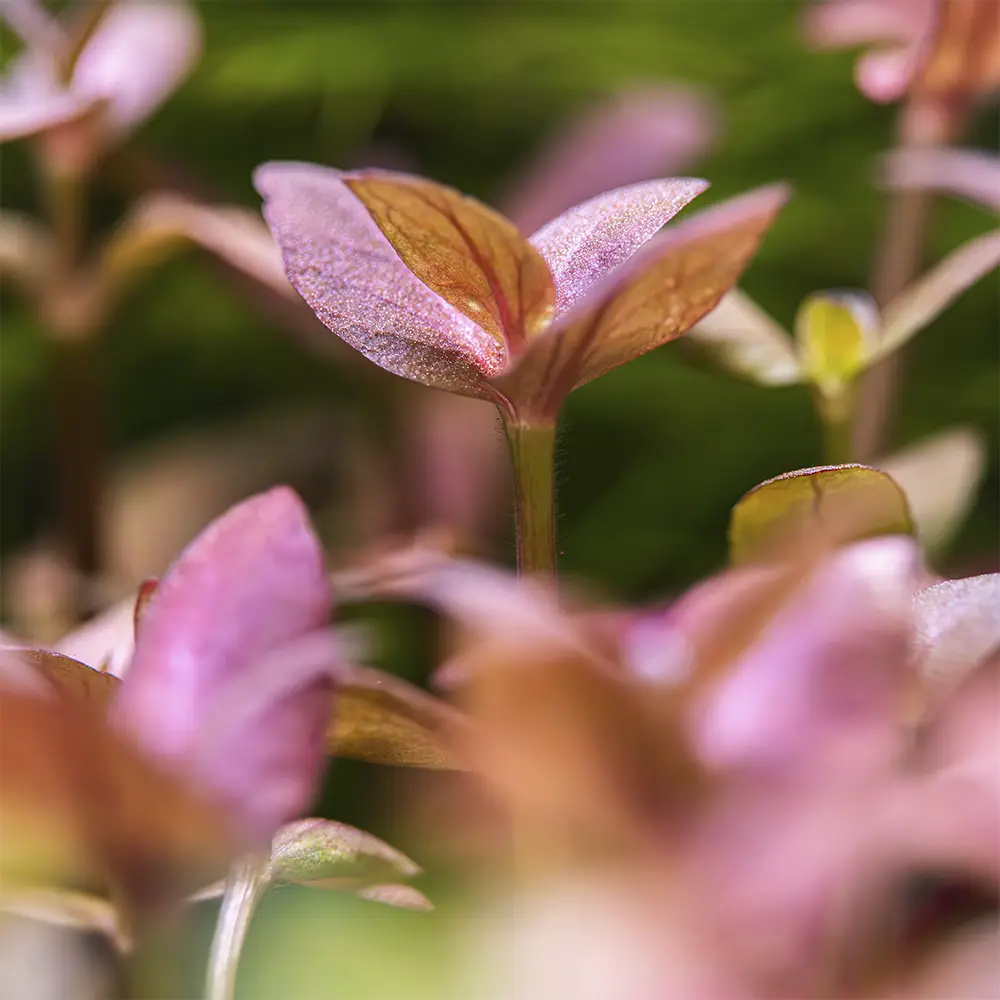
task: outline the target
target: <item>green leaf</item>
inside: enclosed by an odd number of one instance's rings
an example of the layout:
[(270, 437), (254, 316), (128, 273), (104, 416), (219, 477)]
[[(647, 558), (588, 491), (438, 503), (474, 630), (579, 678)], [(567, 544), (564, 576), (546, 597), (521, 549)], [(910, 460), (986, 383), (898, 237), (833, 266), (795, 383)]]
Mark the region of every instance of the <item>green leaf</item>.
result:
[(906, 498), (900, 487), (886, 473), (860, 465), (842, 465), (794, 471), (763, 482), (744, 495), (732, 510), (729, 528), (730, 558), (735, 565), (766, 561), (783, 549), (813, 538), (821, 538), (839, 544), (885, 534), (912, 534), (913, 526)]
[(399, 851), (372, 835), (343, 823), (321, 819), (305, 819), (287, 825), (280, 830), (272, 842), (272, 854), (268, 874), (272, 882), (301, 884), (327, 888), (342, 888), (358, 884), (375, 885), (390, 879), (411, 878), (421, 873), (420, 867)]

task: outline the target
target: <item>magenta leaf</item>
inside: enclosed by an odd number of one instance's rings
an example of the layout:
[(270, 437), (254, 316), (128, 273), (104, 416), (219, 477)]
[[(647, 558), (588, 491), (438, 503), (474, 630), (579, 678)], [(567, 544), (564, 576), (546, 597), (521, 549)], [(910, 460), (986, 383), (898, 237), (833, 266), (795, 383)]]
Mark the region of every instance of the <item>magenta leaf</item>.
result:
[(125, 132), (144, 120), (177, 86), (186, 75), (200, 54), (201, 42), (200, 24), (192, 7), (185, 3), (166, 0), (124, 0), (111, 7), (77, 59), (71, 84), (72, 91), (83, 99), (107, 102), (106, 119), (114, 132)]
[(505, 362), (503, 345), (433, 292), (407, 268), (362, 203), (345, 184), (339, 171), (301, 163), (270, 163), (256, 169), (253, 182), (265, 200), (264, 215), (281, 250), (288, 279), (326, 326), (372, 361), (393, 373), (431, 385), (486, 399), (496, 398), (485, 379), (499, 371)]
[(547, 332), (531, 341), (527, 350), (495, 383), (512, 402), (515, 410), (538, 419), (552, 419), (571, 390), (685, 333), (713, 308), (738, 279), (789, 194), (785, 186), (777, 185), (756, 190), (687, 218), (649, 240), (629, 258), (597, 279), (573, 305), (559, 316)]
[(283, 486), (247, 500), (210, 525), (173, 564), (145, 610), (128, 679), (112, 709), (114, 720), (149, 752), (190, 772), (191, 779), (230, 805), (259, 836), (269, 836), (278, 825), (306, 806), (324, 757), (323, 736), (332, 708), (332, 672), (335, 660), (328, 636), (315, 634), (327, 626), (332, 603), (321, 551), (299, 498)]
[(556, 321), (589, 290), (592, 285), (628, 259), (686, 205), (710, 185), (704, 180), (682, 178), (651, 181), (607, 192), (573, 208), (551, 221), (530, 238), (548, 265), (556, 282), (557, 296), (555, 317)]
[(813, 779), (818, 769), (850, 759), (859, 774), (876, 773), (875, 761), (885, 766), (901, 749), (903, 706), (910, 686), (907, 665), (911, 600), (917, 584), (920, 562), (916, 544), (910, 539), (895, 537), (857, 543), (831, 557), (775, 616), (765, 631), (707, 696), (695, 724), (699, 748), (706, 761), (719, 768), (752, 768)]
[(995, 573), (941, 582), (925, 589), (915, 596), (914, 607), (916, 622), (916, 655), (921, 671), (930, 682), (952, 687), (993, 651), (1000, 648), (1000, 574)]
[(715, 108), (696, 90), (678, 85), (658, 86), (651, 85), (615, 95), (588, 107), (557, 131), (530, 162), (502, 203), (506, 214), (525, 233), (532, 232), (568, 209), (606, 191), (686, 170), (706, 149), (711, 142), (715, 124)]

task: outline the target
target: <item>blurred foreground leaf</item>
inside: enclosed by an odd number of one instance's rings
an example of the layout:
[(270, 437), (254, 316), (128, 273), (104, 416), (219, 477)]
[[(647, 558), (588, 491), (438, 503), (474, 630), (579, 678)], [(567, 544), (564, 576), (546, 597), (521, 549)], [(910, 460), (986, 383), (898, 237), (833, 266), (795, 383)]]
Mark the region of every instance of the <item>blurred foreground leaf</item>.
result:
[(339, 690), (334, 717), (327, 735), (328, 750), (334, 755), (383, 764), (438, 769), (458, 768), (451, 741), (461, 723), (460, 715), (435, 698), (397, 678), (372, 669), (352, 668)]

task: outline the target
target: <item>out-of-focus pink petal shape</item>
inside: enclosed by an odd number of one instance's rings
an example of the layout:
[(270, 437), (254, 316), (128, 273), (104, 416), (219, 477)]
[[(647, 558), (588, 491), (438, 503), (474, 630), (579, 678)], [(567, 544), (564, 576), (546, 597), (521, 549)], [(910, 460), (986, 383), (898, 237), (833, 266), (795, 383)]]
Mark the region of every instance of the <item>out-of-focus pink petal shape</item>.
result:
[(496, 535), (500, 519), (500, 495), (508, 485), (508, 468), (498, 438), (496, 411), (467, 398), (445, 393), (428, 393), (421, 387), (414, 387), (409, 423), (405, 428), (407, 477), (418, 527), (442, 527), (455, 533), (463, 549), (470, 545), (479, 546)]
[(547, 141), (522, 171), (500, 207), (527, 234), (568, 209), (606, 191), (658, 177), (680, 174), (705, 153), (712, 140), (716, 122), (716, 109), (708, 98), (693, 88), (680, 86), (649, 86), (618, 94), (585, 108)]
[(29, 137), (44, 131), (79, 120), (89, 113), (92, 104), (71, 93), (59, 91), (41, 75), (35, 74), (36, 59), (29, 63), (19, 58), (0, 86), (0, 143)]
[(247, 830), (261, 841), (310, 806), (327, 759), (325, 735), (333, 707), (333, 676), (339, 656), (332, 632), (320, 629), (249, 660), (244, 670), (216, 699), (185, 761), (185, 767), (241, 819)]
[(691, 200), (708, 188), (709, 182), (697, 179), (676, 178), (642, 183), (603, 193), (555, 218), (531, 237), (531, 241), (549, 266), (556, 283), (557, 295), (555, 322), (586, 293), (594, 283), (625, 262)]
[(922, 673), (932, 680), (950, 685), (956, 683), (985, 657), (1000, 647), (1000, 574), (987, 574), (979, 576), (942, 582), (921, 591), (915, 596), (914, 606), (916, 622), (916, 658)]
[(932, 0), (821, 0), (806, 9), (802, 25), (809, 42), (821, 48), (849, 47), (871, 43), (916, 42), (926, 27), (932, 12)]
[(922, 865), (1000, 880), (1000, 749), (997, 742), (1000, 729), (1000, 651), (994, 650), (994, 655), (966, 673), (939, 703), (933, 706), (923, 724), (907, 783), (892, 803), (888, 824), (910, 861)]
[(517, 411), (551, 419), (570, 390), (683, 334), (716, 306), (722, 295), (734, 285), (790, 193), (784, 185), (772, 185), (720, 204), (685, 219), (649, 240), (624, 263), (596, 280), (576, 303), (559, 317), (548, 331), (530, 341), (527, 351), (494, 383), (511, 399)]
[(146, 118), (177, 86), (187, 74), (201, 53), (201, 30), (199, 21), (192, 7), (185, 3), (166, 0), (124, 0), (111, 7), (82, 51), (74, 67), (71, 90), (86, 101), (107, 101), (106, 120), (115, 132), (126, 132)]
[(41, 52), (46, 52), (54, 56), (60, 52), (66, 41), (65, 35), (59, 22), (36, 0), (4, 0), (0, 5), (0, 15), (29, 48)]
[(108, 242), (102, 255), (102, 269), (112, 287), (119, 287), (151, 261), (157, 261), (179, 244), (189, 241), (204, 248), (281, 295), (297, 302), (299, 298), (286, 279), (280, 253), (269, 231), (258, 214), (235, 206), (204, 203), (168, 191), (151, 194), (139, 200)]
[(339, 171), (301, 163), (270, 163), (256, 169), (253, 182), (264, 199), (264, 216), (282, 252), (286, 273), (291, 283), (328, 328), (375, 363), (393, 373), (427, 384), (482, 398), (496, 399), (485, 379), (502, 369), (505, 360), (501, 344), (429, 289), (406, 266), (358, 199), (343, 182)]
[[(618, 642), (624, 667), (635, 677), (654, 683), (669, 684), (687, 681), (699, 653), (704, 654), (704, 647), (717, 636), (728, 635), (726, 653), (739, 654), (742, 645), (754, 638), (753, 630), (741, 629), (741, 635), (734, 634), (733, 609), (747, 604), (777, 579), (780, 572), (771, 567), (749, 566), (716, 575), (690, 589), (668, 607), (651, 609), (623, 618), (618, 631)], [(778, 598), (765, 598), (761, 605), (762, 612)]]
[(168, 571), (146, 609), (128, 679), (113, 709), (113, 716), (147, 751), (189, 773), (189, 778), (217, 796), (239, 814), (254, 835), (266, 836), (302, 807), (324, 760), (322, 735), (333, 707), (329, 639), (324, 642), (325, 662), (310, 635), (327, 625), (332, 602), (321, 551), (301, 501), (290, 489), (279, 487), (241, 503), (207, 528)]
[(923, 44), (934, 24), (936, 0), (823, 0), (806, 9), (803, 26), (807, 40), (818, 48), (850, 47), (870, 44), (877, 47), (860, 57), (855, 68), (855, 80), (859, 90), (872, 101), (889, 104), (902, 98), (911, 84), (923, 58)]
[(882, 182), (890, 188), (933, 189), (962, 197), (1000, 214), (1000, 157), (982, 150), (951, 148), (900, 148), (886, 155), (881, 162)]
[(892, 537), (858, 543), (832, 556), (778, 614), (760, 638), (705, 698), (694, 722), (695, 740), (705, 761), (721, 769), (763, 769), (766, 773), (812, 776), (834, 756), (838, 762), (856, 757), (862, 770), (873, 760), (883, 761), (901, 749), (901, 717), (910, 674), (907, 669), (911, 601), (918, 582), (920, 562), (917, 546), (911, 539)]
[(875, 51), (861, 56), (855, 65), (854, 76), (858, 90), (875, 103), (886, 104), (897, 102), (905, 95), (921, 61), (921, 54), (918, 46)]
[[(910, 600), (919, 569), (918, 549), (910, 539), (892, 538), (862, 542), (835, 554), (798, 585), (756, 639), (692, 709), (691, 734), (706, 764), (732, 780), (720, 785), (720, 793), (697, 822), (691, 861), (703, 898), (724, 900), (724, 905), (707, 907), (707, 934), (741, 968), (753, 995), (814, 996), (841, 995), (829, 978), (851, 933), (853, 916), (866, 911), (884, 868), (878, 813), (908, 744), (900, 709), (906, 693)], [(678, 604), (673, 617), (679, 632), (726, 628), (725, 604), (765, 578), (769, 570), (754, 568), (711, 581)]]
[(877, 462), (877, 467), (888, 474), (905, 493), (918, 536), (927, 550), (939, 551), (951, 540), (974, 504), (983, 474), (986, 460), (986, 446), (983, 434), (970, 427), (953, 427), (937, 433)]

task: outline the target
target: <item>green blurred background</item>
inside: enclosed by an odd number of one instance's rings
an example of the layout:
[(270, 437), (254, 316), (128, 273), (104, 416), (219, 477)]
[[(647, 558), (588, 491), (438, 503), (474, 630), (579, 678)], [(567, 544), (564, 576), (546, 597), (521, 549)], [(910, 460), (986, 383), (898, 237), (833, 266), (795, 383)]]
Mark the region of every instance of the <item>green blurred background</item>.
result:
[[(801, 4), (792, 0), (344, 0), (213, 0), (199, 4), (206, 30), (205, 55), (188, 81), (138, 134), (133, 145), (219, 199), (256, 207), (249, 174), (258, 162), (276, 158), (358, 166), (371, 148), (402, 150), (412, 168), (489, 200), (497, 197), (512, 172), (566, 115), (615, 90), (660, 79), (700, 84), (720, 103), (722, 122), (718, 144), (697, 172), (714, 182), (705, 205), (759, 184), (788, 179), (796, 191), (742, 284), (777, 319), (788, 325), (802, 296), (819, 288), (864, 287), (884, 202), (872, 183), (875, 157), (891, 144), (895, 111), (871, 105), (853, 89), (850, 54), (816, 54), (805, 49), (796, 30)], [(744, 491), (766, 477), (821, 462), (819, 431), (806, 389), (765, 390), (693, 370), (668, 345), (574, 393), (564, 413), (559, 449), (559, 546), (565, 571), (622, 600), (665, 596), (724, 564), (728, 510)], [(114, 455), (135, 454), (181, 430), (201, 433), (239, 416), (326, 399), (370, 422), (384, 403), (378, 380), (359, 379), (358, 367), (321, 361), (201, 253), (184, 254), (141, 281), (115, 316), (101, 353), (107, 419)], [(973, 573), (995, 565), (999, 522), (997, 454), (1000, 394), (996, 277), (976, 286), (913, 342), (894, 447), (952, 424), (971, 424), (987, 435), (989, 466), (976, 507), (942, 568)], [(46, 340), (13, 291), (5, 286), (0, 307), (2, 362), (0, 366), (0, 554), (7, 558), (44, 530), (52, 514)], [(326, 811), (394, 837), (394, 789), (404, 778), (373, 768), (338, 762)], [(427, 671), (434, 645), (428, 616), (414, 610), (384, 610), (379, 659), (389, 669), (418, 678)], [(991, 225), (986, 212), (948, 199), (937, 201), (926, 256), (930, 262)], [(29, 152), (17, 144), (3, 149), (3, 206), (32, 213), (38, 210)], [(97, 223), (110, 226), (122, 209), (131, 163), (120, 155), (103, 169), (95, 207)], [(996, 149), (999, 125), (993, 111), (977, 121), (969, 143)], [(332, 436), (331, 463), (344, 443)]]
[[(358, 163), (373, 143), (398, 147), (427, 175), (489, 199), (550, 129), (586, 102), (632, 84), (665, 79), (701, 84), (720, 102), (723, 120), (720, 142), (698, 171), (714, 182), (705, 204), (762, 183), (787, 178), (797, 190), (745, 279), (744, 287), (786, 324), (802, 296), (814, 289), (863, 286), (882, 215), (882, 199), (871, 183), (874, 157), (891, 143), (894, 113), (864, 101), (851, 84), (851, 55), (807, 52), (796, 31), (800, 3), (783, 0), (533, 0), (379, 0), (375, 2), (213, 0), (200, 5), (206, 28), (205, 56), (189, 80), (136, 137), (136, 145), (179, 169), (221, 198), (253, 206), (250, 171), (265, 158), (297, 158), (335, 165)], [(566, 410), (560, 445), (560, 543), (564, 568), (626, 598), (668, 592), (721, 565), (728, 508), (745, 490), (765, 477), (819, 461), (819, 434), (804, 389), (762, 390), (691, 370), (668, 346), (575, 393)], [(364, 396), (355, 369), (323, 364), (217, 274), (203, 256), (191, 252), (143, 280), (116, 316), (102, 355), (112, 447), (123, 454), (182, 428), (197, 428), (275, 403)], [(895, 445), (956, 422), (973, 424), (988, 434), (990, 467), (979, 502), (952, 555), (957, 565), (991, 559), (997, 548), (998, 353), (996, 280), (990, 277), (970, 292), (914, 342)], [(3, 497), (0, 544), (6, 554), (38, 533), (52, 507), (47, 487), (49, 431), (45, 341), (12, 292), (4, 289), (0, 414)], [(928, 244), (929, 261), (988, 226), (985, 212), (940, 198)], [(37, 210), (29, 157), (22, 145), (3, 150), (3, 204), (22, 210)], [(122, 203), (115, 181), (128, 169), (110, 162), (103, 174), (97, 219), (110, 223)], [(996, 147), (997, 119), (990, 113), (980, 121), (973, 141)]]

